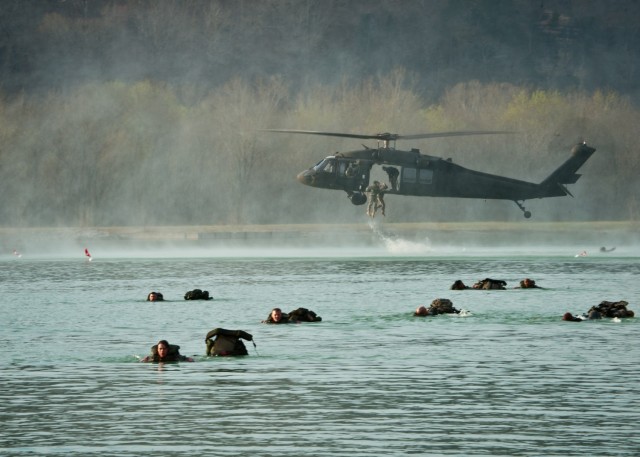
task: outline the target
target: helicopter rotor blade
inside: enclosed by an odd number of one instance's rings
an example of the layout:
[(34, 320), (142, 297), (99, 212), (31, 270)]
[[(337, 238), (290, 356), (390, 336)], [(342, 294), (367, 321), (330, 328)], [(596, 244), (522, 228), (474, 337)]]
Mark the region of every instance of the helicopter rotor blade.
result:
[(362, 139), (378, 139), (380, 135), (373, 135), (353, 134), (333, 132), (314, 131), (306, 130), (279, 129), (265, 129), (261, 131), (284, 133), (302, 134), (317, 135), (339, 137), (353, 138)]
[(435, 138), (446, 137), (465, 136), (480, 135), (503, 134), (512, 134), (517, 133), (512, 131), (451, 131), (449, 132), (441, 132), (421, 134), (405, 135), (398, 135), (397, 138), (400, 139), (410, 140), (412, 139)]
[(335, 132), (314, 131), (306, 130), (278, 129), (266, 129), (261, 131), (284, 133), (303, 134), (329, 136), (336, 137), (366, 139), (371, 139), (385, 141), (393, 141), (401, 139), (408, 140), (447, 137), (476, 135), (499, 134), (512, 134), (517, 132), (507, 131), (457, 131), (443, 132), (402, 135), (391, 133), (363, 134), (355, 134)]

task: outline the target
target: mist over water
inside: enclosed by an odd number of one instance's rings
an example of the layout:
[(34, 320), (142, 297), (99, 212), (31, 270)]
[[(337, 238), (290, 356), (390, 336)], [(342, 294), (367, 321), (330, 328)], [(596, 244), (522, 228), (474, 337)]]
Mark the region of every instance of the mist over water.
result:
[[(408, 229), (402, 224), (387, 223), (383, 218), (370, 219), (363, 217), (363, 223), (349, 226), (316, 226), (312, 232), (308, 227), (286, 226), (286, 232), (280, 227), (265, 227), (263, 232), (219, 232), (214, 238), (205, 232), (195, 232), (190, 227), (156, 230), (141, 237), (135, 229), (125, 235), (118, 232), (77, 230), (57, 231), (5, 232), (1, 239), (0, 259), (11, 260), (57, 258), (87, 260), (83, 249), (89, 249), (94, 263), (103, 259), (132, 258), (194, 258), (309, 257), (330, 258), (397, 257), (490, 256), (497, 255), (519, 256), (544, 255), (570, 257), (586, 252), (588, 257), (621, 257), (636, 256), (640, 251), (640, 236), (633, 225), (598, 227), (587, 230), (582, 226), (533, 230), (526, 223), (511, 230), (493, 230), (489, 227), (458, 225), (436, 228), (425, 227)], [(600, 252), (603, 247), (614, 251)]]

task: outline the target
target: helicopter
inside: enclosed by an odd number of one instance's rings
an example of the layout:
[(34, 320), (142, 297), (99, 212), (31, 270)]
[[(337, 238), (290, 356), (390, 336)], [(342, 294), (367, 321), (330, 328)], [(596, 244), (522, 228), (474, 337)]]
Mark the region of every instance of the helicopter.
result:
[(507, 131), (459, 131), (402, 135), (393, 133), (359, 134), (305, 130), (269, 129), (263, 131), (281, 133), (317, 135), (348, 138), (377, 140), (377, 147), (373, 148), (363, 145), (364, 149), (346, 152), (338, 152), (323, 159), (314, 166), (297, 174), (297, 180), (307, 186), (345, 191), (350, 201), (355, 205), (364, 205), (367, 201), (366, 189), (369, 185), (374, 165), (381, 165), (389, 175), (392, 187), (383, 193), (391, 195), (444, 197), (509, 200), (514, 202), (521, 210), (525, 218), (531, 218), (531, 212), (524, 207), (525, 200), (572, 195), (565, 185), (575, 184), (581, 175), (575, 172), (592, 156), (596, 149), (583, 142), (574, 146), (568, 159), (539, 184), (469, 169), (456, 164), (448, 159), (420, 153), (419, 149), (404, 151), (396, 149), (396, 141), (460, 136), (516, 133)]

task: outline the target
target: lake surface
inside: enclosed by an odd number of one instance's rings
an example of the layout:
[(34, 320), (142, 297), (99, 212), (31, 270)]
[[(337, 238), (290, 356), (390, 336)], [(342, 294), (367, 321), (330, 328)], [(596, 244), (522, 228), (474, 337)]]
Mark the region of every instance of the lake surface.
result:
[[(576, 258), (574, 251), (484, 250), (439, 251), (427, 246), (395, 244), (373, 249), (257, 250), (221, 249), (143, 253), (102, 252), (89, 262), (81, 254), (63, 257), (0, 257), (0, 342), (0, 455), (195, 456), (374, 456), (383, 455), (640, 456), (640, 372), (639, 319), (562, 322), (562, 313), (581, 314), (602, 301), (624, 300), (640, 316), (640, 267), (638, 253), (622, 250)], [(204, 335), (216, 326), (251, 332), (257, 347), (247, 343), (250, 356), (238, 358), (205, 358)], [(140, 364), (152, 344), (163, 338), (181, 346), (181, 354), (196, 356), (196, 363)], [(303, 305), (322, 316), (323, 322), (275, 326), (260, 324), (274, 306), (289, 311)], [(412, 311), (438, 298), (450, 298), (463, 315), (415, 318)], [(508, 281), (508, 291), (450, 291), (449, 286), (458, 278), (469, 285), (487, 276)], [(184, 292), (196, 288), (210, 291), (213, 301), (184, 301)], [(525, 277), (533, 278), (544, 290), (512, 289)], [(167, 301), (153, 304), (144, 300), (151, 289), (162, 292)]]

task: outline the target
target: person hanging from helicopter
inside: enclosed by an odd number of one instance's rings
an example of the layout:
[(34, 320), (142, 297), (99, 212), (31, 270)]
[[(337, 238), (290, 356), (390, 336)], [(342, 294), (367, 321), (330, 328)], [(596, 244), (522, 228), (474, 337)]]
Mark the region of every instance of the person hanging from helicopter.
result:
[(396, 140), (414, 140), (430, 138), (496, 134), (512, 134), (517, 132), (507, 131), (458, 131), (421, 133), (409, 135), (401, 135), (393, 133), (382, 133), (370, 134), (282, 129), (267, 129), (271, 132), (330, 136), (344, 138), (370, 139), (378, 141), (378, 148), (373, 148), (363, 145), (364, 150), (337, 153), (322, 160), (315, 165), (299, 173), (296, 178), (302, 184), (312, 187), (346, 191), (349, 201), (356, 206), (366, 204), (365, 195), (366, 189), (356, 188), (351, 178), (345, 177), (343, 170), (334, 174), (336, 170), (336, 163), (344, 165), (344, 162), (361, 160), (362, 180), (368, 184), (372, 165), (393, 163), (400, 171), (401, 176), (407, 170), (407, 183), (398, 181), (398, 185), (403, 184), (402, 195), (409, 196), (508, 200), (514, 202), (528, 220), (532, 215), (523, 204), (528, 200), (572, 195), (565, 185), (575, 184), (581, 175), (577, 172), (593, 154), (597, 150), (582, 142), (572, 148), (570, 157), (540, 182), (529, 182), (505, 176), (468, 169), (443, 158), (424, 154), (413, 148), (409, 151), (402, 151), (395, 148)]
[(399, 174), (399, 172), (397, 168), (389, 166), (390, 167), (383, 166), (382, 169), (387, 173), (391, 187), (391, 190), (394, 191), (398, 190), (397, 185)]
[(366, 188), (366, 192), (369, 193), (369, 203), (367, 209), (367, 214), (369, 217), (374, 218), (379, 208), (383, 216), (385, 215), (386, 206), (384, 200), (384, 191), (388, 189), (387, 183), (381, 183), (376, 180), (371, 185)]
[(377, 196), (379, 189), (379, 181), (375, 181), (365, 189), (368, 195), (368, 203), (366, 212), (368, 217), (374, 217), (375, 213), (374, 211), (376, 206)]
[(381, 209), (382, 216), (386, 216), (385, 209), (386, 211), (386, 205), (384, 200), (384, 196), (385, 192), (388, 188), (387, 184), (385, 183), (379, 183), (379, 191), (377, 195), (377, 201), (376, 206), (374, 211), (374, 215), (375, 217), (375, 212), (379, 209)]

